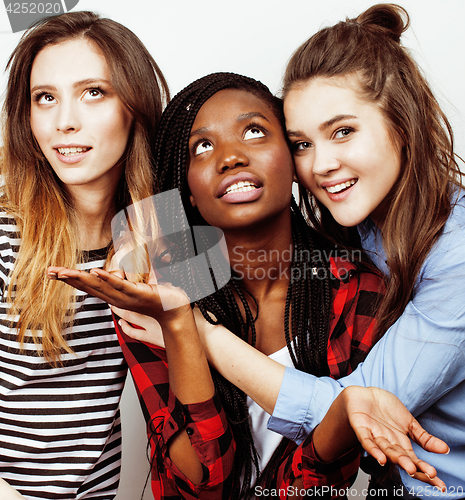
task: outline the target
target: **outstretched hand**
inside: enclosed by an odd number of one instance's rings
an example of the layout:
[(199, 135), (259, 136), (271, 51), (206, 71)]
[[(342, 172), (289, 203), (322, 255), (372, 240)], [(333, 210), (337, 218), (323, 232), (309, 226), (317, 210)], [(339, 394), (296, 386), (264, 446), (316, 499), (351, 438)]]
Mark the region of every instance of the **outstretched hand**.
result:
[(346, 388), (341, 395), (344, 400), (345, 407), (350, 424), (363, 448), (382, 465), (389, 461), (404, 469), (409, 475), (419, 480), (441, 489), (445, 488), (445, 483), (438, 478), (435, 468), (417, 457), (412, 448), (410, 439), (427, 451), (437, 453), (449, 453), (449, 447), (445, 442), (433, 436), (423, 429), (419, 423), (396, 396), (389, 392), (382, 389), (372, 387), (368, 388), (352, 386)]
[(55, 279), (63, 281), (76, 288), (100, 299), (113, 306), (146, 315), (156, 319), (160, 322), (169, 321), (187, 313), (192, 314), (188, 298), (182, 290), (169, 284), (157, 284), (154, 275), (151, 279), (152, 283), (133, 283), (122, 278), (119, 273), (109, 272), (98, 268), (87, 272), (61, 267), (48, 267), (47, 276), (51, 279)]

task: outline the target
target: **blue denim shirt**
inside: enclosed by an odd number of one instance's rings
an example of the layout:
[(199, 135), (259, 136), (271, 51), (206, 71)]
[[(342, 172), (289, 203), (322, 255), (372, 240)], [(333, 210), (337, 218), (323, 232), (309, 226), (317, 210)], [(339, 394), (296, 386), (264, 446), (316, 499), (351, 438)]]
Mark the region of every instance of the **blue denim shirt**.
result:
[[(401, 316), (371, 351), (366, 359), (353, 373), (337, 381), (328, 377), (318, 378), (291, 368), (287, 368), (274, 412), (268, 423), (268, 428), (300, 443), (321, 420), (337, 395), (348, 385), (375, 386), (392, 392), (402, 401), (427, 431), (447, 442), (451, 450), (449, 455), (438, 455), (426, 452), (413, 443), (416, 455), (433, 465), (448, 487), (444, 495), (411, 477), (401, 470), (401, 478), (407, 492), (415, 495), (448, 498), (465, 498), (465, 194), (462, 190), (443, 232), (425, 261), (418, 276), (414, 295)], [(370, 220), (359, 226), (363, 246), (383, 273), (388, 273), (380, 233)]]

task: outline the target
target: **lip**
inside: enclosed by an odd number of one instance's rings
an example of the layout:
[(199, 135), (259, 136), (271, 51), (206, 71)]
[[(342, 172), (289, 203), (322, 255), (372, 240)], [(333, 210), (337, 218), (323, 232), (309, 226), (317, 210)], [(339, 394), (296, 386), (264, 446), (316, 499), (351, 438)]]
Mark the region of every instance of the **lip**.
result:
[(342, 184), (348, 181), (355, 180), (357, 181), (358, 179), (354, 177), (349, 177), (347, 178), (339, 179), (331, 181), (321, 183), (320, 186), (320, 187), (325, 189), (329, 187), (336, 186), (334, 185)]
[(257, 177), (249, 172), (241, 172), (229, 176), (223, 179), (219, 185), (216, 193), (216, 197), (219, 198), (229, 197), (233, 194), (247, 194), (253, 192), (253, 191), (242, 193), (230, 193), (226, 196), (225, 192), (228, 187), (238, 182), (243, 181), (247, 181), (252, 183), (259, 188), (254, 191), (262, 191), (262, 184)]
[[(53, 146), (56, 155), (59, 161), (66, 164), (71, 164), (78, 163), (84, 160), (89, 154), (92, 150), (91, 146), (80, 144), (58, 144)], [(60, 148), (89, 148), (87, 151), (70, 156), (66, 156), (62, 154), (57, 150)]]
[[(358, 182), (358, 178), (351, 177), (344, 179), (339, 179), (334, 181), (330, 181), (320, 184), (320, 188), (322, 188), (331, 201), (335, 202), (339, 202), (345, 200), (349, 196), (351, 192)], [(356, 180), (354, 184), (344, 190), (337, 193), (331, 193), (326, 189), (329, 187), (335, 186), (339, 184), (343, 184), (352, 180)]]

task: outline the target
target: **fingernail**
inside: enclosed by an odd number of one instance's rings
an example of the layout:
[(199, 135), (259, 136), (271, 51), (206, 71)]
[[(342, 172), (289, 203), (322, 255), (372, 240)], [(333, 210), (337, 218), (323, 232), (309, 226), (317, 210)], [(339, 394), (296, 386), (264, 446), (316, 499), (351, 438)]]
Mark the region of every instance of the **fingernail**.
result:
[(431, 478), (426, 472), (424, 474), (429, 478), (427, 479), (431, 479)]
[(384, 464), (379, 461), (378, 460), (379, 465), (384, 467), (385, 464)]
[(97, 274), (96, 272), (91, 270), (90, 273), (91, 274), (97, 276), (98, 276), (98, 272)]
[(60, 279), (67, 279), (70, 277), (66, 275), (61, 275), (57, 278)]
[(50, 279), (56, 279), (57, 277), (56, 273), (48, 273), (47, 276)]
[(449, 454), (451, 450), (450, 451), (450, 447), (449, 447), (447, 452), (444, 454), (448, 455)]

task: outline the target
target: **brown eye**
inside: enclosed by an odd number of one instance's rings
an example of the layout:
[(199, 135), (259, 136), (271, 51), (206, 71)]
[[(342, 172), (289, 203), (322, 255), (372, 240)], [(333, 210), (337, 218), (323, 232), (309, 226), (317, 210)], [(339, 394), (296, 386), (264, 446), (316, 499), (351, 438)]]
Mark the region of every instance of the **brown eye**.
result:
[(348, 127), (344, 127), (336, 131), (335, 135), (334, 133), (334, 138), (337, 139), (341, 139), (345, 138), (351, 134), (354, 130), (352, 128)]
[(209, 141), (203, 141), (201, 142), (195, 146), (194, 151), (194, 155), (196, 155), (196, 156), (205, 152), (213, 149), (213, 146), (211, 142)]
[(244, 135), (244, 140), (247, 140), (257, 138), (265, 137), (265, 134), (260, 128), (254, 127), (247, 130)]
[(303, 151), (311, 148), (312, 146), (313, 145), (309, 142), (303, 141), (299, 142), (297, 142), (292, 145), (293, 150), (297, 152), (299, 151)]
[(103, 93), (100, 89), (94, 88), (90, 89), (88, 89), (85, 93), (83, 97), (83, 99), (88, 100), (94, 100), (103, 98)]

